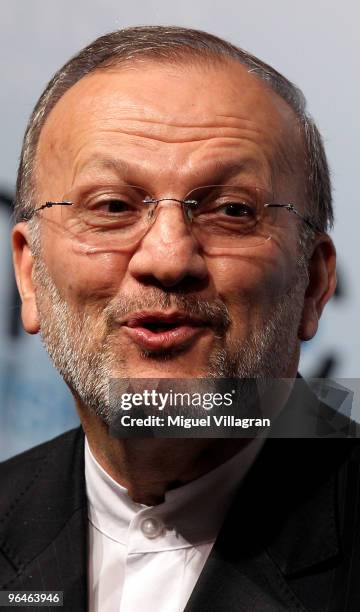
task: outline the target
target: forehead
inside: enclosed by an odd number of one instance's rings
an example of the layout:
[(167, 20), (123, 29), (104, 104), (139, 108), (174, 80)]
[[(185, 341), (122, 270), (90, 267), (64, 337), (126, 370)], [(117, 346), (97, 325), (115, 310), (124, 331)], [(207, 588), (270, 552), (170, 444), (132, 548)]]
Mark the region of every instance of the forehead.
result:
[(218, 62), (212, 65), (208, 63), (160, 64), (147, 60), (129, 65), (94, 72), (80, 80), (64, 94), (49, 114), (41, 133), (38, 146), (37, 157), (40, 177), (44, 179), (51, 169), (54, 178), (58, 169), (73, 181), (76, 173), (90, 160), (96, 159), (98, 155), (121, 154), (131, 149), (133, 163), (150, 153), (158, 163), (171, 165), (179, 170), (181, 164), (190, 166), (200, 159), (205, 160), (217, 151), (225, 156), (245, 152), (251, 156), (266, 159), (270, 165), (277, 165), (289, 168), (298, 154), (299, 140), (293, 111), (282, 99), (257, 78), (247, 72), (246, 68), (233, 60)]

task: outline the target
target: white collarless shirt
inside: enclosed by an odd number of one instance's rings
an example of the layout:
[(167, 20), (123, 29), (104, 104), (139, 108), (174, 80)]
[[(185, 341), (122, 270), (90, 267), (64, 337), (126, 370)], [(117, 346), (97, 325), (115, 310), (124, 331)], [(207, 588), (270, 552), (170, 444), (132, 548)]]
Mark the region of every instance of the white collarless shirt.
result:
[(235, 456), (215, 469), (199, 478), (176, 489), (166, 492), (164, 502), (156, 506), (146, 506), (132, 501), (126, 489), (115, 481), (98, 463), (85, 440), (85, 473), (88, 504), (89, 538), (88, 584), (89, 588), (89, 612), (178, 612), (183, 611), (208, 557), (232, 500), (242, 479), (252, 464), (265, 439), (256, 438)]

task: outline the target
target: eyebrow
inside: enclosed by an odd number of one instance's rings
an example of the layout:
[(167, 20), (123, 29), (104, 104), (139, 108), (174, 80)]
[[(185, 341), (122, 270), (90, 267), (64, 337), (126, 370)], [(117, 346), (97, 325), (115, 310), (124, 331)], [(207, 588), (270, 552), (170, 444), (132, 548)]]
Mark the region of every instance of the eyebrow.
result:
[[(228, 160), (218, 159), (209, 163), (208, 167), (194, 168), (194, 175), (202, 178), (206, 175), (214, 175), (216, 183), (225, 180), (229, 180), (248, 169), (259, 169), (261, 166), (254, 158), (247, 157), (241, 160), (239, 159)], [(81, 167), (81, 171), (88, 170), (109, 170), (116, 173), (120, 177), (132, 169), (135, 171), (135, 165), (131, 168), (130, 164), (124, 160), (119, 158), (104, 157), (100, 157), (96, 155), (92, 155)]]
[(100, 155), (92, 154), (81, 167), (81, 172), (85, 170), (91, 169), (100, 170), (114, 170), (118, 174), (124, 173), (124, 172), (128, 167), (128, 163), (123, 160), (119, 158), (103, 157), (98, 156)]
[(195, 171), (195, 173), (200, 175), (202, 177), (207, 173), (215, 176), (217, 181), (228, 180), (250, 168), (259, 167), (257, 163), (249, 158), (245, 158), (242, 160), (239, 159), (229, 160), (218, 159), (212, 162), (206, 167)]

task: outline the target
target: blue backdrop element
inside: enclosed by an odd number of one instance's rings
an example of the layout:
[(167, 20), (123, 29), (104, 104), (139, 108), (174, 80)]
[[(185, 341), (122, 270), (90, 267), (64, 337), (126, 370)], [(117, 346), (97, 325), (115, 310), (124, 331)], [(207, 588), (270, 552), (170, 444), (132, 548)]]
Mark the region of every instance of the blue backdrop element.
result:
[(38, 443), (57, 435), (79, 423), (75, 409), (73, 399), (65, 384), (52, 367), (37, 337), (30, 338), (31, 342), (21, 334), (18, 340), (6, 343), (2, 345), (0, 361), (0, 398), (1, 402), (0, 417), (0, 461)]

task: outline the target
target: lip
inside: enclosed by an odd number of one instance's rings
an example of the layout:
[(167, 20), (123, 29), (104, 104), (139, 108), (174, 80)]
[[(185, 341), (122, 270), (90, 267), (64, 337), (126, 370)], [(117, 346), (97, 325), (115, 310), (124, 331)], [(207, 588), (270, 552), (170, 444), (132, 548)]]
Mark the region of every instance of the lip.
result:
[[(132, 340), (143, 349), (158, 351), (173, 348), (179, 348), (190, 344), (200, 335), (204, 333), (208, 326), (203, 320), (178, 312), (167, 313), (161, 312), (141, 312), (130, 315), (125, 321), (121, 322), (123, 329)], [(158, 331), (146, 328), (146, 324), (173, 325), (169, 329)]]

